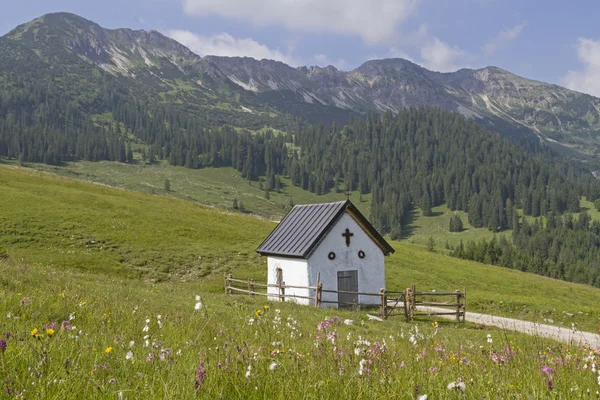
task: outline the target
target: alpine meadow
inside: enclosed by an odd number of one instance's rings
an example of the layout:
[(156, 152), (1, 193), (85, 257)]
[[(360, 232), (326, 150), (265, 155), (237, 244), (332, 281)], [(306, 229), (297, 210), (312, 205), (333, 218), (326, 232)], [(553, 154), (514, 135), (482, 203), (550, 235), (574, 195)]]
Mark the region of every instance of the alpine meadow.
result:
[[(154, 27), (195, 21), (224, 33), (209, 36), (209, 31), (109, 29), (70, 12), (50, 12), (28, 22), (18, 21), (0, 35), (0, 366), (1, 394), (6, 398), (325, 399), (600, 399), (600, 98), (578, 91), (579, 70), (569, 69), (564, 87), (525, 78), (497, 67), (463, 68), (498, 56), (527, 29), (538, 29), (534, 19), (466, 51), (444, 44), (426, 22), (385, 53), (379, 40), (400, 37), (400, 30), (378, 37), (374, 19), (360, 32), (363, 5), (353, 1), (334, 7), (341, 22), (318, 25), (333, 6), (298, 0), (282, 13), (281, 4), (183, 1), (181, 9), (164, 11), (165, 24), (129, 13), (134, 0), (117, 5), (107, 0), (107, 8), (123, 15), (98, 18), (105, 26), (118, 26), (123, 16)], [(423, 4), (377, 0), (371, 11), (382, 29), (400, 29)], [(335, 62), (317, 49), (336, 39), (347, 56)], [(270, 47), (247, 36), (269, 31), (282, 34)], [(303, 51), (312, 46), (314, 60), (338, 65), (312, 66)], [(389, 27), (380, 9), (398, 15)], [(225, 33), (235, 26), (246, 39)], [(377, 53), (409, 58), (377, 58)], [(423, 22), (437, 14), (423, 11)], [(297, 26), (311, 14), (311, 24)], [(165, 5), (146, 6), (155, 12)], [(292, 24), (286, 17), (298, 13)]]

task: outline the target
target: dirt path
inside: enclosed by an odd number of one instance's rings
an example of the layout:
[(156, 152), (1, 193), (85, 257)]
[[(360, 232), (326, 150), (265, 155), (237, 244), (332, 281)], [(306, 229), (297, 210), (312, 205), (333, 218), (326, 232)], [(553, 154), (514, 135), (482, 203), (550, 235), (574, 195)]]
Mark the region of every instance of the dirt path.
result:
[[(600, 349), (600, 335), (592, 333), (579, 331), (566, 328), (515, 319), (476, 313), (466, 312), (466, 321), (488, 326), (493, 326), (505, 329), (543, 337), (567, 343), (578, 345), (582, 345), (596, 349)], [(417, 306), (419, 310), (427, 312), (444, 312), (449, 310), (440, 308)], [(439, 317), (454, 319), (457, 317), (450, 315), (442, 315)]]

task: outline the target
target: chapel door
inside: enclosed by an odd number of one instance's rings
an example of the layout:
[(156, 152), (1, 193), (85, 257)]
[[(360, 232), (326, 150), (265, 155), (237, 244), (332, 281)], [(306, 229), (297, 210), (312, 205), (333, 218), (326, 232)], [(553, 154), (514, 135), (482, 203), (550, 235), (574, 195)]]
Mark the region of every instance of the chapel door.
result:
[[(347, 271), (337, 271), (338, 285), (338, 291), (345, 292), (358, 292), (358, 270), (349, 270)], [(338, 293), (338, 306), (341, 308), (352, 308), (358, 306), (358, 294), (354, 293)]]

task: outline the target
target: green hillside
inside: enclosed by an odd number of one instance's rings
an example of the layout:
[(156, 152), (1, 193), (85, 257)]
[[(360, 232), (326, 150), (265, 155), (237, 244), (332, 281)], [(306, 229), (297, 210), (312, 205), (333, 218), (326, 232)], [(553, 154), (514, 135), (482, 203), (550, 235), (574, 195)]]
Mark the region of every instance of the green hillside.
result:
[[(421, 319), (409, 324), (396, 316), (385, 322), (370, 321), (363, 312), (322, 310), (288, 303), (271, 303), (241, 295), (230, 297), (222, 294), (223, 273), (231, 272), (238, 277), (265, 278), (265, 262), (253, 250), (275, 225), (270, 221), (195, 204), (189, 201), (123, 190), (16, 167), (0, 166), (0, 184), (3, 202), (0, 211), (0, 315), (4, 316), (1, 329), (0, 354), (4, 388), (9, 397), (66, 398), (76, 393), (83, 398), (256, 398), (289, 399), (289, 393), (302, 393), (305, 398), (407, 398), (425, 395), (436, 398), (496, 396), (500, 398), (542, 398), (551, 393), (557, 398), (569, 398), (575, 390), (585, 393), (597, 387), (596, 374), (574, 361), (595, 356), (588, 349), (556, 344), (548, 340), (469, 324)], [(413, 283), (421, 290), (451, 290), (467, 287), (468, 309), (533, 320), (553, 319), (553, 324), (593, 331), (599, 321), (600, 290), (452, 258), (429, 251), (418, 245), (394, 242), (396, 253), (386, 260), (388, 289), (401, 289)], [(464, 383), (463, 389), (447, 389), (453, 384)]]
[[(0, 166), (0, 185), (3, 189), (3, 207), (0, 216), (0, 244), (12, 259), (27, 264), (38, 263), (58, 270), (73, 269), (114, 274), (127, 277), (139, 277), (146, 281), (183, 280), (194, 282), (206, 290), (221, 292), (223, 273), (231, 272), (238, 276), (265, 280), (265, 261), (253, 252), (276, 224), (251, 216), (201, 206), (189, 201), (122, 190), (16, 167)], [(401, 290), (413, 284), (423, 290), (453, 290), (467, 288), (470, 310), (486, 312), (538, 321), (551, 318), (554, 323), (568, 327), (575, 322), (583, 329), (595, 331), (600, 320), (600, 291), (587, 286), (571, 284), (513, 270), (471, 262), (429, 252), (423, 247), (406, 243), (392, 242), (397, 252), (386, 260), (389, 289)]]

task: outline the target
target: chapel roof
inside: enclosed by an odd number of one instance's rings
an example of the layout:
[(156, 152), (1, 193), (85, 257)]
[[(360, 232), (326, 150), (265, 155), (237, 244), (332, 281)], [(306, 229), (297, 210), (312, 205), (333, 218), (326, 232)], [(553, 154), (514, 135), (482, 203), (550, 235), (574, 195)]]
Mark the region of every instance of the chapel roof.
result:
[(363, 229), (367, 234), (381, 249), (384, 254), (388, 255), (395, 251), (360, 212), (350, 200), (336, 202), (301, 205), (295, 205), (259, 247), (256, 251), (262, 255), (274, 255), (298, 258), (308, 258), (339, 219), (347, 212)]

